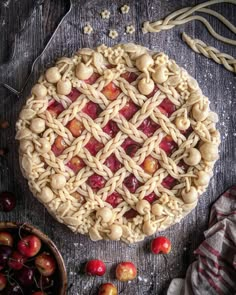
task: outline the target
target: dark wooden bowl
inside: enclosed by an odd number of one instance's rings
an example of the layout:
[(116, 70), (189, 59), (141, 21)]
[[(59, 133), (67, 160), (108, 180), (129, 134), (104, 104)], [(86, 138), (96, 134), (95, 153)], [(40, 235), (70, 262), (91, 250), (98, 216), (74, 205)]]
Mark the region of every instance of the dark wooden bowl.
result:
[(65, 266), (64, 261), (59, 251), (56, 246), (49, 237), (38, 229), (33, 226), (29, 224), (22, 223), (4, 222), (0, 222), (0, 230), (4, 229), (17, 229), (21, 227), (21, 229), (35, 235), (39, 237), (44, 244), (48, 247), (54, 256), (56, 260), (58, 268), (59, 281), (60, 281), (59, 285), (59, 289), (55, 291), (57, 291), (57, 295), (64, 295), (66, 294), (67, 284), (67, 275)]

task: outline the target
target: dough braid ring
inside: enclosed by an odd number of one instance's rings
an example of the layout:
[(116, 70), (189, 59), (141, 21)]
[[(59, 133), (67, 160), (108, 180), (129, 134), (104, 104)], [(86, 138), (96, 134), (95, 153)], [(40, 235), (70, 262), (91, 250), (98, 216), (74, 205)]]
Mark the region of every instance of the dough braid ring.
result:
[(133, 44), (124, 44), (109, 48), (103, 45), (95, 49), (82, 49), (71, 58), (62, 58), (42, 75), (32, 89), (31, 94), (20, 113), (16, 126), (17, 131), (16, 138), (20, 142), (19, 151), (21, 171), (28, 180), (29, 186), (33, 194), (59, 222), (63, 223), (76, 233), (88, 234), (92, 240), (110, 239), (133, 243), (166, 228), (180, 220), (196, 206), (200, 194), (206, 189), (212, 174), (214, 164), (218, 157), (219, 133), (216, 129), (217, 115), (209, 110), (209, 100), (202, 93), (197, 82), (164, 53), (154, 53), (141, 46)]

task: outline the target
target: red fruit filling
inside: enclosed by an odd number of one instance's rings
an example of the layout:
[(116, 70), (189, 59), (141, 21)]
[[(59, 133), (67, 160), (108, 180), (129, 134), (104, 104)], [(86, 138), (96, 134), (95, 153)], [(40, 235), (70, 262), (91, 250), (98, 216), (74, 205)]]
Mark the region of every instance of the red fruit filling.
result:
[(104, 177), (101, 177), (103, 176), (96, 174), (91, 175), (88, 179), (87, 182), (93, 190), (94, 189), (100, 189), (104, 187), (106, 181), (105, 181)]
[(125, 213), (124, 216), (126, 219), (131, 219), (137, 216), (138, 214), (138, 212), (133, 209), (131, 209)]
[(186, 137), (188, 137), (193, 131), (193, 129), (191, 125), (187, 130), (185, 130), (179, 131)]
[(119, 95), (121, 92), (120, 88), (116, 86), (113, 82), (111, 82), (103, 88), (102, 92), (107, 98), (107, 99), (112, 101), (116, 99)]
[(177, 145), (173, 140), (171, 136), (168, 135), (164, 137), (160, 143), (159, 147), (165, 151), (167, 155), (170, 155), (174, 150), (175, 149), (177, 148)]
[(183, 160), (180, 160), (180, 161), (177, 166), (181, 168), (184, 172), (188, 172), (187, 171), (189, 167)]
[(122, 166), (121, 164), (116, 157), (115, 154), (111, 154), (106, 160), (104, 163), (110, 170), (114, 173), (119, 170)]
[(143, 198), (148, 201), (148, 202), (152, 204), (156, 199), (157, 201), (157, 195), (156, 197), (155, 193), (152, 193), (148, 195)]
[(94, 73), (90, 76), (91, 77), (83, 81), (86, 83), (91, 85), (95, 83), (100, 76), (98, 73)]
[(69, 129), (74, 137), (79, 137), (84, 129), (84, 127), (82, 123), (76, 119), (75, 118), (69, 122), (66, 127)]
[(133, 157), (137, 151), (140, 147), (140, 145), (130, 138), (128, 138), (122, 143), (121, 147), (122, 146), (128, 156)]
[(102, 111), (102, 110), (99, 106), (99, 105), (91, 101), (89, 101), (82, 110), (82, 111), (88, 115), (93, 119), (96, 119)]
[(136, 189), (140, 186), (140, 182), (137, 179), (133, 174), (130, 174), (129, 176), (125, 178), (123, 183), (131, 193), (135, 193)]
[(128, 101), (126, 105), (120, 110), (120, 114), (124, 116), (127, 120), (130, 120), (133, 116), (139, 109), (139, 107), (135, 104), (134, 103), (131, 99), (130, 101)]
[(177, 180), (171, 176), (169, 175), (163, 179), (162, 183), (161, 183), (164, 188), (171, 189), (177, 184)]
[(103, 127), (103, 131), (112, 137), (114, 137), (119, 131), (119, 129), (116, 123), (117, 122), (115, 122), (111, 120)]
[(138, 128), (140, 130), (146, 135), (149, 137), (153, 135), (154, 133), (160, 126), (153, 121), (152, 119), (148, 118), (146, 118)]
[(95, 156), (99, 150), (103, 148), (104, 146), (103, 144), (98, 141), (97, 141), (93, 136), (85, 146), (87, 150), (91, 153), (91, 155)]
[(116, 208), (123, 200), (123, 199), (120, 194), (116, 193), (118, 192), (114, 192), (110, 195), (109, 195), (105, 201), (110, 204), (113, 208)]
[(83, 168), (85, 165), (85, 164), (81, 158), (80, 160), (80, 158), (76, 156), (72, 158), (67, 164), (68, 167), (74, 171), (74, 173), (76, 173), (77, 174), (79, 170)]
[(77, 100), (77, 99), (81, 93), (78, 89), (74, 88), (72, 88), (72, 90), (67, 97), (73, 102)]
[(64, 107), (59, 103), (56, 101), (54, 102), (48, 106), (47, 110), (50, 112), (53, 117), (57, 117), (63, 110), (64, 112)]
[(121, 77), (125, 79), (127, 82), (131, 83), (135, 81), (137, 79), (138, 75), (133, 72), (127, 72), (121, 75)]
[(67, 145), (64, 140), (61, 136), (58, 136), (55, 140), (53, 144), (51, 150), (52, 148), (52, 150), (56, 157), (57, 156), (58, 156), (66, 149)]
[(167, 98), (166, 97), (158, 107), (159, 111), (165, 115), (165, 116), (170, 117), (173, 112), (175, 112), (176, 108), (176, 106)]
[(155, 85), (153, 92), (146, 96), (148, 98), (150, 98), (154, 96), (154, 95), (159, 89), (157, 85)]

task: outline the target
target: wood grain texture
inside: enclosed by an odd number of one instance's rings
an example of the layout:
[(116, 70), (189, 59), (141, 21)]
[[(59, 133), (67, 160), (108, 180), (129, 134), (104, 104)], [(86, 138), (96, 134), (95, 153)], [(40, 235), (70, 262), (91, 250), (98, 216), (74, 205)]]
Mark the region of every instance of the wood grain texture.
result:
[[(227, 70), (202, 56), (196, 54), (181, 41), (180, 33), (185, 31), (192, 37), (201, 39), (222, 51), (236, 56), (235, 48), (221, 43), (213, 39), (202, 25), (197, 22), (192, 22), (158, 34), (142, 34), (141, 27), (144, 20), (156, 20), (164, 17), (173, 11), (182, 7), (193, 5), (202, 1), (186, 0), (176, 1), (172, 0), (164, 1), (159, 0), (85, 1), (74, 1), (72, 10), (58, 30), (51, 43), (34, 68), (33, 74), (22, 96), (18, 98), (0, 86), (0, 119), (7, 119), (10, 123), (10, 129), (0, 130), (0, 148), (8, 146), (9, 152), (5, 157), (0, 159), (0, 191), (7, 190), (13, 191), (17, 196), (17, 208), (10, 214), (0, 213), (0, 221), (7, 220), (27, 222), (32, 223), (49, 235), (55, 242), (64, 257), (68, 272), (70, 289), (67, 294), (74, 295), (96, 294), (98, 285), (103, 282), (110, 281), (114, 282), (114, 268), (117, 262), (124, 260), (131, 260), (138, 266), (139, 276), (137, 280), (127, 284), (118, 284), (120, 294), (127, 295), (164, 294), (171, 279), (177, 277), (183, 277), (188, 266), (194, 258), (193, 252), (203, 239), (203, 233), (207, 226), (210, 205), (214, 202), (220, 193), (234, 183), (236, 167), (236, 128), (236, 88), (234, 75)], [(102, 43), (113, 45), (120, 42), (136, 42), (156, 50), (165, 52), (198, 80), (203, 92), (211, 100), (211, 109), (219, 113), (220, 121), (218, 127), (222, 135), (222, 142), (220, 150), (220, 158), (214, 170), (215, 174), (206, 193), (202, 195), (197, 208), (180, 223), (162, 233), (172, 240), (172, 252), (167, 256), (154, 256), (149, 253), (150, 237), (143, 242), (130, 246), (116, 242), (103, 241), (95, 243), (81, 235), (75, 235), (68, 229), (55, 221), (29, 191), (26, 181), (22, 177), (18, 163), (17, 144), (14, 139), (15, 133), (15, 121), (31, 87), (42, 71), (58, 57), (62, 55), (70, 55), (80, 47), (94, 47)], [(30, 70), (33, 60), (43, 49), (60, 20), (69, 8), (69, 1), (57, 0), (50, 1), (16, 0), (1, 0), (0, 5), (0, 82), (8, 83), (17, 89), (21, 89)], [(102, 278), (88, 278), (82, 274), (83, 263), (90, 258), (100, 258), (107, 262), (108, 268), (107, 274)], [(233, 22), (236, 11), (231, 4), (225, 5), (221, 4), (215, 7)], [(208, 17), (218, 32), (230, 37), (229, 32), (217, 21), (212, 17)], [(94, 29), (94, 33), (90, 36), (82, 34), (82, 27), (89, 22)], [(114, 28), (119, 32), (119, 36), (115, 41), (108, 38), (108, 28)], [(105, 8), (111, 10), (111, 16), (109, 20), (102, 20), (99, 14)], [(137, 31), (132, 35), (124, 35), (126, 25), (134, 24)], [(124, 4), (129, 4), (131, 13), (123, 16), (118, 9)]]

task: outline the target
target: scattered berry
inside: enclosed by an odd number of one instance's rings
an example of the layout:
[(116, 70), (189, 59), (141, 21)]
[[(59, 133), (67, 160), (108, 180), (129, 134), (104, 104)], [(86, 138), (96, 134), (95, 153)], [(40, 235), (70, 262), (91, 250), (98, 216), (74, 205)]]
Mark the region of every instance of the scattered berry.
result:
[(99, 289), (98, 295), (116, 295), (118, 294), (117, 287), (111, 283), (104, 283), (106, 284), (102, 284)]
[(85, 267), (85, 271), (88, 275), (95, 276), (103, 276), (105, 274), (106, 270), (106, 266), (103, 261), (99, 260), (92, 260), (88, 261)]
[(166, 254), (168, 254), (171, 250), (171, 243), (169, 239), (163, 236), (161, 236), (154, 239), (151, 244), (151, 249), (152, 253), (157, 254), (161, 253)]
[(8, 212), (12, 211), (15, 207), (16, 205), (16, 201), (15, 197), (12, 193), (8, 192), (2, 192), (0, 195), (0, 210), (7, 212)]
[(124, 282), (128, 281), (133, 280), (136, 278), (137, 274), (137, 270), (135, 265), (131, 262), (123, 262), (119, 264), (118, 264), (116, 268), (116, 278), (120, 281)]

